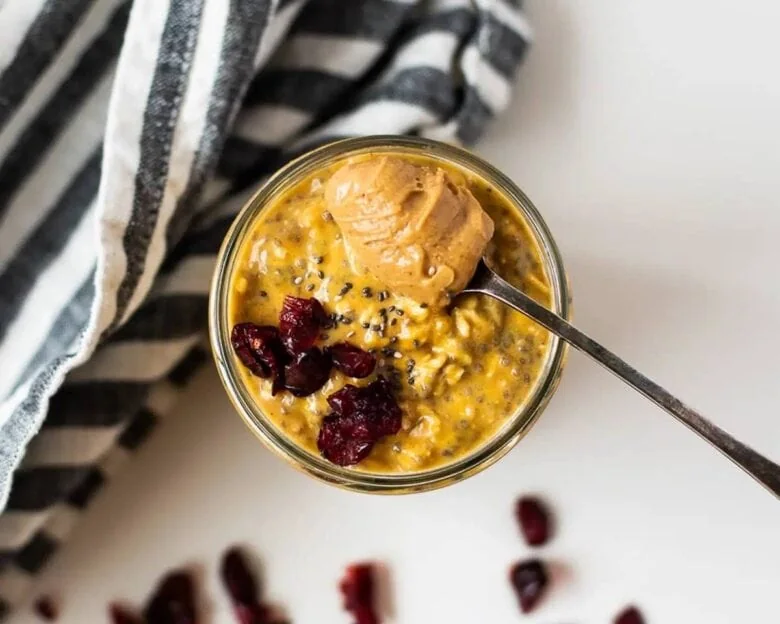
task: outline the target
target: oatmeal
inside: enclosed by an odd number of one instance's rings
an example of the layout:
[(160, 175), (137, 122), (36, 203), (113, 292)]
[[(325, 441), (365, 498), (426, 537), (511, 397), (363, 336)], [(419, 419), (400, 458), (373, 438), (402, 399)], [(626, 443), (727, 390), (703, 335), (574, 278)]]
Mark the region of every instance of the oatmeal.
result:
[[(302, 397), (273, 387), (274, 383), (241, 366), (243, 380), (268, 418), (295, 442), (314, 453), (319, 453), (317, 443), (326, 418), (333, 418), (333, 395), (349, 384), (365, 388), (383, 379), (392, 387), (400, 412), (400, 425), (359, 455), (353, 470), (382, 473), (416, 472), (449, 463), (473, 451), (485, 442), (526, 402), (539, 378), (550, 346), (550, 335), (528, 318), (485, 296), (468, 294), (455, 297), (450, 307), (439, 307), (438, 300), (413, 289), (387, 286), (394, 281), (360, 262), (352, 231), (342, 230), (329, 209), (326, 188), (345, 162), (341, 160), (310, 175), (264, 208), (241, 247), (230, 285), (229, 326), (253, 324), (268, 332), (275, 331), (287, 297), (320, 302), (328, 318), (316, 337), (314, 361), (324, 352), (335, 363), (325, 382), (312, 393)], [(486, 242), (495, 230), (485, 252), (500, 275), (548, 307), (552, 301), (537, 242), (517, 209), (480, 178), (434, 160), (403, 155), (392, 158), (431, 169), (431, 183), (444, 184), (453, 179), (463, 188), (440, 187), (446, 201), (463, 200), (463, 220), (473, 224)], [(442, 242), (434, 274), (446, 265), (452, 271), (445, 282), (430, 281), (428, 291), (456, 291), (468, 280), (483, 243), (469, 244), (464, 239), (454, 259)], [(357, 352), (372, 352), (376, 365), (368, 368)], [(372, 370), (358, 379), (345, 373)], [(457, 259), (471, 254), (471, 268)], [(419, 268), (427, 277), (430, 267), (423, 264)], [(337, 215), (342, 226), (349, 213)], [(312, 377), (300, 374), (302, 385)], [(421, 248), (429, 258), (430, 246)], [(364, 155), (359, 162), (371, 162)]]

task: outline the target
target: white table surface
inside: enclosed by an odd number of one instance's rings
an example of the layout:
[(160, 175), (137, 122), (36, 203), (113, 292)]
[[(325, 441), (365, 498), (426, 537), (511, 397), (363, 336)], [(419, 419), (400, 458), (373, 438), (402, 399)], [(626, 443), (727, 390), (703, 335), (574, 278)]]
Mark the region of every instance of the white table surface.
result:
[[(107, 601), (120, 597), (140, 603), (162, 572), (178, 564), (204, 563), (213, 624), (234, 622), (215, 577), (217, 557), (230, 542), (247, 542), (264, 562), (270, 599), (286, 606), (295, 624), (347, 624), (335, 586), (346, 562), (375, 557), (391, 567), (394, 622), (402, 624), (461, 623), (606, 623), (627, 602), (637, 602), (651, 623), (750, 624), (780, 621), (780, 503), (684, 428), (579, 355), (573, 353), (559, 393), (531, 434), (498, 465), (462, 484), (434, 493), (396, 499), (354, 495), (321, 485), (293, 471), (260, 446), (232, 412), (213, 372), (207, 371), (146, 447), (97, 501), (41, 581), (39, 589), (63, 596), (63, 624), (103, 623)], [(780, 74), (780, 3), (673, 0), (646, 2), (536, 0), (528, 3), (537, 41), (522, 73), (511, 110), (493, 127), (479, 150), (526, 189), (557, 235), (574, 285), (576, 322), (722, 425), (776, 459), (780, 458), (780, 328)], [(510, 512), (516, 495), (539, 491), (553, 503), (560, 522), (557, 537), (540, 553), (560, 570), (542, 609), (523, 619), (505, 578), (508, 564), (531, 553), (519, 538)], [(12, 623), (33, 622), (28, 611), (21, 611)]]

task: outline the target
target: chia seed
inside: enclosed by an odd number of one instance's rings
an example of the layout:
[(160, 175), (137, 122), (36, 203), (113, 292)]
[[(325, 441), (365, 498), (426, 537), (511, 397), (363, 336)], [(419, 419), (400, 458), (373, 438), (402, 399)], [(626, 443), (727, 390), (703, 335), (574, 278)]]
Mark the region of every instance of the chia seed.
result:
[(382, 330), (382, 325), (378, 324), (375, 324), (371, 326), (371, 329), (377, 332), (383, 331)]
[(353, 284), (350, 282), (346, 282), (339, 292), (338, 294), (341, 296), (347, 295), (346, 294), (353, 288)]
[(309, 284), (306, 288), (307, 291), (310, 292), (314, 291), (315, 287), (315, 285), (313, 284)]
[(351, 324), (352, 323), (354, 319), (352, 317), (345, 315), (341, 314), (338, 319), (340, 323), (347, 325)]
[(318, 265), (323, 263), (324, 261), (324, 257), (322, 256), (314, 256), (313, 259), (314, 263)]
[(393, 312), (396, 308), (396, 306), (394, 305), (390, 305), (388, 309), (389, 312)]
[(331, 213), (325, 210), (322, 214), (322, 218), (327, 222), (329, 222), (333, 221), (333, 218)]
[(401, 316), (405, 315), (404, 314), (404, 310), (400, 309), (395, 309), (395, 311), (396, 315)]
[(414, 385), (415, 379), (413, 376), (409, 376), (407, 379), (407, 383), (410, 385)]
[(365, 287), (362, 289), (362, 293), (363, 297), (367, 298), (371, 298), (373, 296), (373, 292), (371, 288), (369, 287)]
[(420, 306), (421, 309), (427, 309), (429, 307), (427, 303), (421, 303)]
[(390, 343), (392, 344), (396, 343), (398, 339), (397, 336), (392, 336), (390, 339)]
[(362, 322), (361, 325), (362, 328), (365, 329), (369, 329), (370, 327), (370, 323), (366, 322)]
[(509, 357), (505, 355), (502, 355), (499, 360), (500, 365), (504, 366), (508, 366), (509, 365), (511, 361)]
[(419, 339), (414, 339), (413, 341), (413, 345), (415, 348), (419, 348), (420, 347), (420, 343)]
[(397, 323), (398, 319), (393, 318), (390, 322), (391, 327), (392, 326), (395, 326)]
[(383, 301), (389, 297), (389, 295), (388, 291), (384, 290), (378, 294), (378, 298), (380, 302)]
[(318, 272), (317, 270), (317, 277), (320, 279), (324, 279), (325, 275), (323, 271), (319, 270)]
[(267, 291), (263, 290), (260, 290), (259, 292), (259, 296), (263, 298), (269, 297)]

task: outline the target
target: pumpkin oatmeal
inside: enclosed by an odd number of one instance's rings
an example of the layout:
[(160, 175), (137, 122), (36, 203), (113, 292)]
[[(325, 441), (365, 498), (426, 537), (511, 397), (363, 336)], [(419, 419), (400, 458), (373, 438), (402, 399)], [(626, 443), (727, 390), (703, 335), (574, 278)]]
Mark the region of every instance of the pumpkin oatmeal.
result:
[[(463, 207), (462, 222), (477, 229), (477, 243), (445, 244), (453, 229), (437, 245), (443, 262), (438, 266), (451, 268), (444, 281), (433, 279), (424, 293), (422, 281), (437, 272), (424, 264), (414, 269), (423, 277), (415, 282), (407, 277), (401, 289), (415, 300), (388, 286), (396, 276), (383, 276), (376, 266), (383, 250), (376, 251), (373, 264), (355, 242), (355, 230), (365, 232), (349, 210), (327, 210), (335, 201), (346, 200), (347, 189), (339, 195), (334, 188), (345, 179), (345, 166), (370, 165), (387, 153), (337, 161), (316, 171), (265, 205), (241, 244), (229, 284), (228, 323), (234, 330), (234, 347), (241, 362), (241, 376), (265, 415), (290, 439), (314, 454), (323, 453), (321, 431), (334, 422), (334, 394), (349, 384), (363, 388), (365, 401), (377, 403), (370, 390), (390, 388), (400, 410), (399, 426), (387, 429), (343, 464), (368, 473), (404, 473), (425, 470), (455, 461), (483, 445), (528, 400), (540, 378), (551, 344), (549, 333), (521, 314), (488, 297), (470, 294), (453, 297), (469, 279), (482, 249), (500, 275), (547, 307), (552, 307), (549, 281), (544, 270), (539, 246), (519, 210), (486, 181), (455, 166), (421, 156), (405, 154), (390, 155), (392, 168), (410, 166), (425, 173), (416, 183), (421, 191), (440, 185), (428, 208), (439, 211), (439, 201), (458, 199)], [(318, 335), (307, 337), (306, 349), (316, 340), (316, 348), (294, 356), (296, 382), (285, 391), (262, 363), (253, 375), (240, 349), (271, 334), (243, 334), (244, 327), (275, 333), (281, 315), (282, 337), (287, 326), (309, 318)], [(329, 372), (311, 393), (304, 387), (320, 374), (325, 359)], [(357, 185), (351, 189), (359, 194), (372, 191)], [(374, 355), (372, 362), (360, 359), (365, 351)], [(445, 294), (446, 307), (432, 290)], [(468, 257), (464, 265), (457, 265), (458, 258)], [(386, 413), (395, 415), (394, 401)], [(433, 252), (423, 244), (423, 256)]]

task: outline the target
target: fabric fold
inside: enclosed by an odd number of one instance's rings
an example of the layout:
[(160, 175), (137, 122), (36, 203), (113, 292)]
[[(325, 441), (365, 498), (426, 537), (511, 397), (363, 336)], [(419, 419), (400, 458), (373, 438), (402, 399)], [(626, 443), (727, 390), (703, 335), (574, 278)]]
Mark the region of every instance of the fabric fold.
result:
[(221, 240), (240, 205), (263, 179), (294, 156), (328, 141), (357, 134), (414, 133), (471, 145), (508, 102), (513, 76), (528, 46), (528, 28), (518, 4), (509, 0), (355, 0), (347, 9), (341, 0), (123, 0), (6, 0), (0, 7), (0, 27), (15, 34), (0, 43), (0, 508), (0, 613), (9, 611), (75, 525), (87, 504), (163, 418), (207, 355), (203, 340), (209, 280)]

